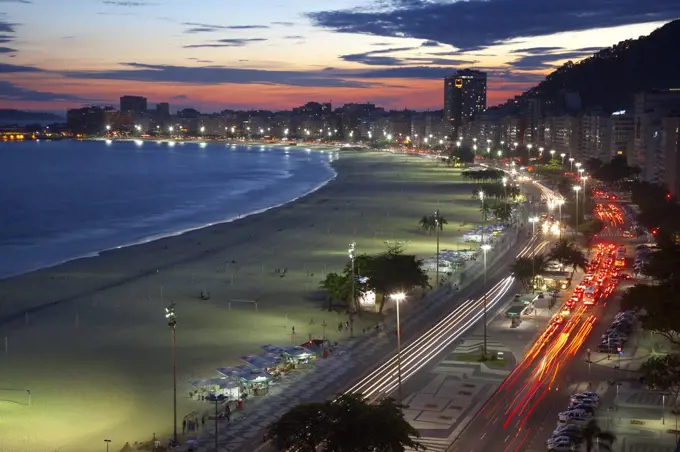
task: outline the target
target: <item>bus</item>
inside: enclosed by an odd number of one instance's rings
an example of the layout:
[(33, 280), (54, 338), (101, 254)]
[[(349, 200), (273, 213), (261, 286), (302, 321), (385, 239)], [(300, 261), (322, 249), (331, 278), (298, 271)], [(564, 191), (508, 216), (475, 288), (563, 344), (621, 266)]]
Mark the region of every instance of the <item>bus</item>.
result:
[(625, 262), (626, 248), (624, 247), (619, 247), (617, 251), (615, 262), (615, 266), (618, 267), (623, 267), (625, 266)]
[(585, 290), (583, 296), (583, 301), (584, 305), (594, 305), (597, 301), (599, 294), (599, 287), (592, 285), (594, 286), (588, 286)]

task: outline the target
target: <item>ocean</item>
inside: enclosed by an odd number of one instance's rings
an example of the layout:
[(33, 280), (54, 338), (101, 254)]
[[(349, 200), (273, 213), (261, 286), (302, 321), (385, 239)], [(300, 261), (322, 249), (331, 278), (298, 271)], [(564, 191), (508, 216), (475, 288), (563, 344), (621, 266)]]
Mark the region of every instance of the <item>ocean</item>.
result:
[(0, 143), (0, 279), (119, 247), (140, 243), (235, 219), (290, 202), (322, 186), (336, 175), (329, 163), (338, 155), (333, 152), (312, 151), (303, 147), (278, 147), (234, 145), (227, 143), (172, 143), (141, 141), (32, 141), (20, 143)]

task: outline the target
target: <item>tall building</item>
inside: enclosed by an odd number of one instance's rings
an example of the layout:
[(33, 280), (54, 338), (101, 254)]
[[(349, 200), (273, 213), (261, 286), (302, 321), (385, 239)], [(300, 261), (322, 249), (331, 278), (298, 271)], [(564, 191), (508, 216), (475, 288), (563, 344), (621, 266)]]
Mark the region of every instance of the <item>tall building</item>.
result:
[(120, 99), (120, 112), (124, 114), (140, 115), (144, 114), (147, 110), (147, 98), (139, 96), (121, 96)]
[(100, 107), (91, 106), (93, 107), (87, 107), (75, 109), (71, 109), (67, 111), (67, 123), (70, 130), (75, 133), (92, 134), (98, 134), (105, 131), (105, 125), (104, 110)]
[(156, 116), (158, 120), (162, 121), (168, 119), (170, 116), (170, 107), (169, 103), (166, 102), (156, 103)]
[(464, 124), (474, 118), (475, 114), (485, 111), (487, 98), (486, 94), (487, 86), (487, 74), (476, 70), (467, 69), (458, 71), (455, 75), (445, 77), (444, 84), (444, 118), (452, 126), (452, 136), (459, 137), (461, 128)]

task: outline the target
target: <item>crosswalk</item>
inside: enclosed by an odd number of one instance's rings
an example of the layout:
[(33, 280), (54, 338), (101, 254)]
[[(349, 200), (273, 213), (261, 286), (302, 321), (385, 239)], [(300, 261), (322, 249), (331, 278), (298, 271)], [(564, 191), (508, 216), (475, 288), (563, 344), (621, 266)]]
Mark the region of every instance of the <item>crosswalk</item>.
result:
[[(446, 452), (453, 441), (447, 438), (427, 437), (416, 438), (415, 440), (426, 447), (426, 450), (430, 452)], [(408, 450), (414, 450), (412, 449), (405, 449)]]

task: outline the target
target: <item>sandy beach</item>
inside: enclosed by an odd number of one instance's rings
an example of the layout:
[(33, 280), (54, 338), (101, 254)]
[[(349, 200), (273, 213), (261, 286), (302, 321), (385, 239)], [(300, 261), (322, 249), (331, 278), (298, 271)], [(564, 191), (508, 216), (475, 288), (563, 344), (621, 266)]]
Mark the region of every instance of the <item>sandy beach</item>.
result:
[[(434, 238), (418, 230), (418, 219), (438, 209), (448, 221), (441, 238), (441, 248), (463, 248), (462, 234), (481, 220), (478, 203), (471, 197), (472, 184), (462, 179), (459, 170), (447, 168), (431, 160), (400, 154), (347, 152), (333, 164), (339, 176), (319, 190), (295, 202), (260, 214), (140, 245), (106, 252), (99, 256), (65, 263), (59, 266), (0, 281), (0, 385), (0, 452), (80, 452), (104, 449), (103, 439), (111, 439), (111, 451), (119, 450), (125, 442), (147, 441), (153, 433), (166, 439), (172, 427), (171, 334), (164, 317), (164, 309), (174, 301), (178, 318), (178, 414), (180, 418), (197, 407), (188, 399), (189, 381), (217, 376), (215, 368), (241, 364), (238, 357), (259, 351), (262, 344), (286, 345), (322, 335), (322, 322), (327, 322), (329, 339), (341, 340), (348, 334), (332, 327), (347, 317), (343, 314), (328, 311), (318, 284), (328, 272), (340, 271), (347, 260), (348, 243), (356, 241), (358, 253), (384, 252), (386, 240), (403, 240), (407, 252), (424, 257), (434, 256)], [(211, 292), (211, 300), (200, 300), (201, 291)], [(258, 304), (238, 302), (231, 300), (252, 300)], [(274, 271), (288, 269), (284, 277)], [(293, 326), (297, 337), (290, 337)]]

